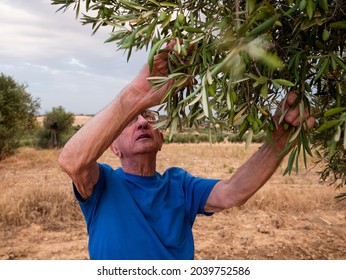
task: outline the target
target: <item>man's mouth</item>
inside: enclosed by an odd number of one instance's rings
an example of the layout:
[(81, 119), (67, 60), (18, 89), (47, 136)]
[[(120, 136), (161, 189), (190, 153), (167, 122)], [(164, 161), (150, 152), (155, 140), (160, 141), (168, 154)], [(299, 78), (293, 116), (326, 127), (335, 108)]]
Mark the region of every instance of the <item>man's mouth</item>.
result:
[(145, 138), (149, 139), (152, 137), (148, 134), (141, 134), (137, 137), (136, 141), (137, 140)]

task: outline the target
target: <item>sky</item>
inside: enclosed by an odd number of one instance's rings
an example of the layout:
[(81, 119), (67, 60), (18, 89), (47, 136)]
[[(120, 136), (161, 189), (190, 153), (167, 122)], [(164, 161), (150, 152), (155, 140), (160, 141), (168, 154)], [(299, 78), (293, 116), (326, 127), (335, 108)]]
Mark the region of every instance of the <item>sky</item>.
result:
[(122, 50), (118, 50), (115, 43), (104, 43), (111, 30), (101, 28), (92, 36), (91, 25), (82, 25), (75, 15), (73, 9), (63, 12), (56, 12), (60, 6), (51, 5), (51, 0), (0, 0), (0, 73), (11, 77), (19, 84), (27, 85), (26, 91), (30, 93), (33, 98), (39, 98), (41, 106), (39, 115), (51, 111), (53, 107), (63, 106), (66, 111), (76, 114), (95, 114), (101, 110), (131, 81), (146, 62), (147, 56), (145, 52), (134, 52), (127, 63), (127, 54)]

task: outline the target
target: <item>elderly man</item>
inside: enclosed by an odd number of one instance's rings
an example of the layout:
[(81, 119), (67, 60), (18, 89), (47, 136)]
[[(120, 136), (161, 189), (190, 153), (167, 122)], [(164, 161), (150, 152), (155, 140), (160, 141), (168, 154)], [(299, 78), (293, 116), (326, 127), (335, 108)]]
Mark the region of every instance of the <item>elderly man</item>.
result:
[[(89, 253), (91, 259), (194, 259), (194, 246), (192, 227), (197, 214), (210, 215), (215, 212), (245, 203), (272, 176), (282, 159), (277, 156), (286, 144), (285, 130), (280, 126), (273, 134), (274, 144), (266, 143), (246, 162), (237, 171), (231, 178), (220, 180), (195, 177), (181, 168), (173, 167), (160, 174), (156, 170), (156, 156), (162, 147), (163, 137), (160, 131), (153, 128), (158, 118), (157, 113), (148, 109), (158, 104), (170, 84), (154, 92), (147, 78), (151, 76), (167, 76), (167, 52), (162, 52), (155, 57), (153, 70), (150, 74), (147, 64), (132, 82), (106, 107), (77, 132), (64, 147), (59, 157), (59, 163), (72, 179), (74, 191), (85, 217), (89, 238)], [(96, 162), (108, 147), (120, 158), (122, 167), (115, 170), (108, 165)], [(286, 123), (297, 126), (299, 119), (299, 111), (293, 107), (285, 116)], [(292, 105), (297, 95), (289, 93), (285, 106)], [(307, 123), (310, 128), (314, 125), (314, 118), (306, 111)], [(170, 43), (166, 48), (172, 51), (174, 43)]]

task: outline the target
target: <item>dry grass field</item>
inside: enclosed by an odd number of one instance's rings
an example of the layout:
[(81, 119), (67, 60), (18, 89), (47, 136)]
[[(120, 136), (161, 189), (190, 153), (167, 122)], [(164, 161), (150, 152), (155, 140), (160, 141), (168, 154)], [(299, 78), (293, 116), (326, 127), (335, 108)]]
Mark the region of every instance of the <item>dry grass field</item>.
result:
[[(198, 216), (194, 228), (196, 247), (196, 259), (284, 259), (346, 259), (346, 201), (336, 203), (334, 196), (338, 193), (333, 187), (321, 182), (312, 165), (309, 170), (301, 169), (298, 174), (282, 177), (285, 163), (283, 163), (268, 183), (243, 206), (228, 210), (209, 217)], [(70, 181), (66, 174), (61, 171), (57, 164), (58, 150), (38, 150), (31, 148), (21, 148), (15, 155), (0, 162), (0, 227), (0, 259), (49, 259), (88, 259), (87, 244), (87, 235), (83, 218), (73, 195)], [(185, 168), (195, 175), (217, 178), (228, 178), (259, 146), (254, 144), (246, 151), (243, 144), (222, 143), (213, 145), (205, 144), (167, 144), (158, 155), (158, 172), (170, 166), (179, 166)], [(108, 151), (102, 156), (101, 160), (117, 167), (120, 162)]]
[[(85, 124), (92, 116), (90, 115), (76, 115), (75, 118), (73, 125), (76, 126), (81, 126)], [(43, 124), (44, 118), (44, 116), (38, 116), (36, 119), (39, 124)]]

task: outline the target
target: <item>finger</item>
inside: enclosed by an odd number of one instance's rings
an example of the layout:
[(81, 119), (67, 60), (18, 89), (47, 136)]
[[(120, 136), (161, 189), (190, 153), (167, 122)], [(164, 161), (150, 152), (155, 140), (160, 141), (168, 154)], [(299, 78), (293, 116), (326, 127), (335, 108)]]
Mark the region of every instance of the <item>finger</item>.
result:
[[(306, 122), (304, 122), (304, 128), (306, 129), (310, 129), (314, 127), (315, 122), (315, 118), (313, 116), (313, 108), (309, 108), (308, 110), (308, 107), (305, 111), (305, 114)], [(306, 126), (307, 124), (307, 128)]]
[(297, 125), (299, 121), (300, 113), (298, 109), (299, 108), (294, 108), (296, 109), (291, 109), (288, 111), (287, 112), (285, 116), (285, 121), (290, 124), (295, 126)]
[(294, 119), (290, 122), (290, 125), (297, 127), (301, 121), (301, 119), (302, 118), (298, 117)]
[(314, 127), (315, 122), (315, 118), (311, 116), (307, 119), (308, 130), (309, 129), (310, 129)]
[(313, 109), (311, 108), (306, 108), (305, 111), (305, 116), (301, 116), (299, 111), (298, 108), (295, 108), (288, 111), (285, 117), (285, 121), (291, 125), (294, 126), (298, 126), (300, 122), (305, 122), (305, 120), (309, 120), (310, 118), (310, 122), (314, 123), (315, 120), (314, 119), (312, 116)]
[(295, 92), (290, 92), (287, 97), (286, 102), (286, 103), (288, 106), (292, 106), (293, 105), (295, 101), (298, 96)]
[(178, 40), (174, 39), (170, 41), (169, 41), (166, 46), (165, 49), (169, 49), (172, 50), (174, 46), (177, 42), (177, 41)]
[(175, 43), (176, 45), (176, 39), (169, 41), (166, 46), (162, 49), (154, 56), (154, 60), (162, 60), (166, 61), (168, 57), (168, 55), (174, 48)]
[(183, 39), (178, 39), (174, 39), (170, 41), (169, 41), (164, 49), (170, 51), (171, 51), (175, 48), (174, 47), (178, 42), (178, 40), (179, 40), (180, 45), (181, 44), (183, 43)]

